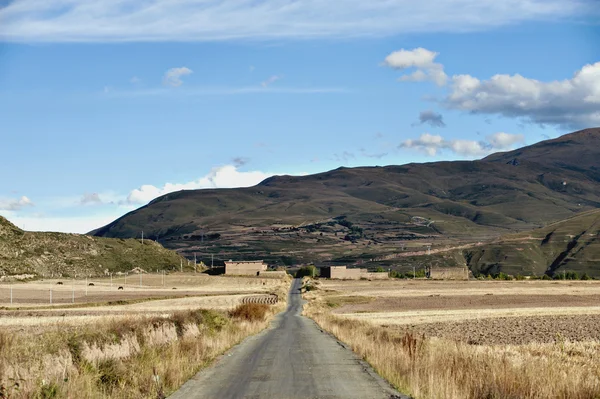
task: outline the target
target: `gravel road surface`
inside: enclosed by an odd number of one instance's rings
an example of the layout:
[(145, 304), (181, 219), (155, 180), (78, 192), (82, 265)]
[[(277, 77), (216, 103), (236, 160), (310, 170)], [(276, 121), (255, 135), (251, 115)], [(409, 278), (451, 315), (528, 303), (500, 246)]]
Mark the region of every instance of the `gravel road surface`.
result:
[(215, 365), (202, 371), (186, 383), (169, 398), (174, 399), (235, 399), (239, 398), (258, 399), (371, 399), (409, 398), (400, 394), (373, 371), (371, 367), (342, 345), (335, 338), (324, 332), (311, 320), (301, 315), (303, 301), (300, 294), (301, 280), (295, 279), (289, 294), (287, 310), (276, 317), (270, 328), (253, 337), (247, 339), (220, 358)]

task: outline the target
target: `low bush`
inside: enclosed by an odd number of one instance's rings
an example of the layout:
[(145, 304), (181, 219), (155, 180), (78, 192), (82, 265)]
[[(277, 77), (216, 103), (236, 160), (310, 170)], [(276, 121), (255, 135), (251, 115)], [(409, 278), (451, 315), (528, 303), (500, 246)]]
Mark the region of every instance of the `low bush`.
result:
[(230, 311), (230, 316), (234, 318), (241, 319), (249, 321), (260, 321), (264, 320), (269, 309), (269, 305), (263, 304), (251, 303), (238, 305), (235, 309)]
[(308, 277), (314, 277), (318, 275), (318, 271), (316, 267), (314, 265), (310, 265), (308, 266), (304, 266), (299, 269), (296, 273), (295, 277), (297, 278)]

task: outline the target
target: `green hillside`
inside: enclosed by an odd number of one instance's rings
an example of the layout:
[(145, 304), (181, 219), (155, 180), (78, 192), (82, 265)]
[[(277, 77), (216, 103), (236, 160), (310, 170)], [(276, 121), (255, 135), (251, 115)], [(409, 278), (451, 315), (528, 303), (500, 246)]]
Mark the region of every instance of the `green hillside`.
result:
[(142, 245), (141, 240), (101, 238), (75, 234), (28, 232), (21, 230), (0, 216), (0, 276), (26, 274), (38, 276), (55, 274), (64, 276), (87, 275), (103, 275), (110, 272), (129, 271), (137, 266), (145, 270), (160, 269), (180, 268), (181, 257), (176, 253), (164, 248), (152, 240), (144, 240)]

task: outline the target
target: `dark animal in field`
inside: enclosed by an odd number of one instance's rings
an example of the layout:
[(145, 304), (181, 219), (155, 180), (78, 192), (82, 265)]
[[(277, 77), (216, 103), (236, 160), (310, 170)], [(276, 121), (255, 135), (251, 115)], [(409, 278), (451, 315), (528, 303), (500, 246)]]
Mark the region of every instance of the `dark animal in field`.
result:
[(123, 290), (124, 289), (121, 285), (120, 287), (119, 285), (118, 290)]
[(57, 285), (63, 285), (63, 282), (59, 281), (58, 283), (57, 281)]
[(94, 283), (89, 283), (88, 286), (94, 286)]

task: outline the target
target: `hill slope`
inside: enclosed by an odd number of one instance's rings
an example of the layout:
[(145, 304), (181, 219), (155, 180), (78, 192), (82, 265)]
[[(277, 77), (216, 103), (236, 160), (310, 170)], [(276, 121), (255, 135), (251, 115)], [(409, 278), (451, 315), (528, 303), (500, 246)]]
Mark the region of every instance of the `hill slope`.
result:
[(109, 272), (128, 271), (136, 267), (140, 267), (146, 270), (175, 267), (179, 268), (181, 257), (175, 253), (150, 240), (144, 240), (143, 245), (140, 240), (128, 239), (116, 239), (102, 238), (73, 234), (26, 232), (21, 230), (0, 216), (0, 276), (17, 274), (48, 275), (52, 273), (56, 276), (93, 275), (101, 275)]
[(589, 129), (510, 152), (492, 155), (480, 161), (440, 162), (379, 167), (342, 168), (319, 174), (299, 177), (283, 176), (272, 177), (251, 188), (182, 191), (165, 195), (93, 232), (97, 237), (134, 237), (142, 229), (153, 238), (157, 238), (168, 248), (176, 249), (189, 256), (194, 252), (205, 258), (214, 253), (218, 259), (241, 258), (264, 258), (273, 263), (305, 261), (334, 262), (357, 262), (394, 254), (404, 245), (437, 247), (491, 239), (514, 232), (530, 230), (600, 206), (600, 179), (596, 173), (600, 165), (600, 129)]
[(580, 274), (585, 273), (591, 276), (600, 277), (600, 210), (594, 210), (574, 217), (530, 232), (506, 236), (496, 241), (464, 252), (470, 269), (484, 274), (493, 274), (501, 271), (511, 274), (541, 275), (546, 274), (551, 276), (565, 272), (575, 271)]

